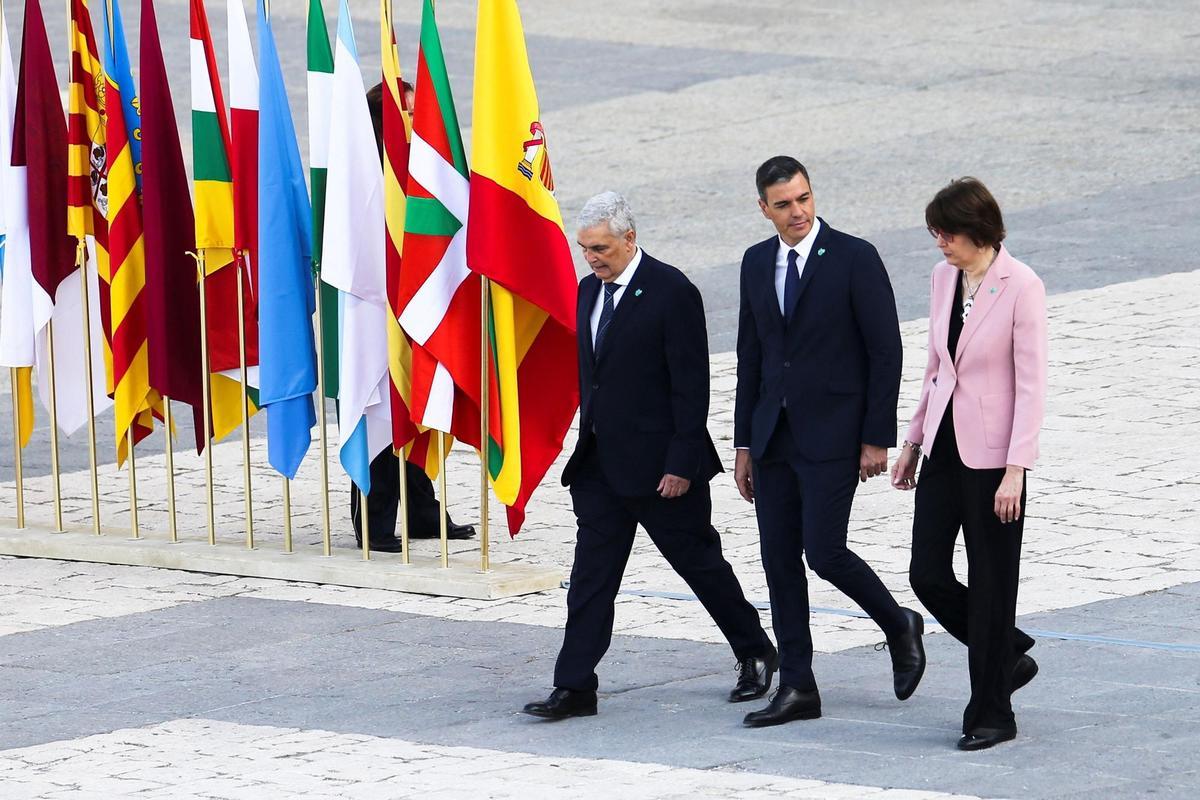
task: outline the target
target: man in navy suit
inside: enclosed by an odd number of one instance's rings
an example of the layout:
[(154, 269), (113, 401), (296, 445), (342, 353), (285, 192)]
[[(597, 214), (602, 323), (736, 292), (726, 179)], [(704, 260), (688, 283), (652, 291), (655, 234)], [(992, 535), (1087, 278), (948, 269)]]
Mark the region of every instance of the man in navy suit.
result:
[(568, 617), (549, 699), (525, 705), (524, 713), (551, 719), (596, 714), (597, 665), (610, 644), (614, 618), (614, 603), (639, 524), (712, 616), (739, 661), (739, 679), (729, 698), (732, 703), (760, 697), (769, 690), (778, 656), (722, 551), (718, 533), (711, 524), (710, 479), (723, 469), (706, 427), (709, 402), (709, 366), (705, 318), (700, 292), (680, 271), (651, 257), (637, 246), (634, 218), (624, 197), (608, 191), (589, 200), (580, 214), (578, 241), (593, 272), (579, 283), (577, 327), (581, 397), (580, 436), (563, 474), (578, 521), (577, 544), (567, 599)]
[(746, 716), (745, 725), (757, 727), (820, 717), (820, 700), (813, 671), (807, 581), (804, 563), (855, 601), (884, 631), (891, 652), (895, 693), (901, 701), (912, 694), (924, 670), (921, 615), (900, 607), (870, 567), (846, 547), (848, 523), (856, 484), (887, 471), (887, 449), (895, 445), (897, 400), (901, 373), (902, 347), (893, 292), (883, 263), (872, 244), (836, 230), (815, 216), (813, 195), (805, 167), (792, 157), (778, 156), (765, 161), (756, 174), (760, 210), (774, 225), (778, 234), (746, 250), (742, 263), (735, 418), (735, 480), (743, 498), (756, 505), (762, 560), (769, 587), (773, 622), (781, 658), (779, 690), (766, 708)]

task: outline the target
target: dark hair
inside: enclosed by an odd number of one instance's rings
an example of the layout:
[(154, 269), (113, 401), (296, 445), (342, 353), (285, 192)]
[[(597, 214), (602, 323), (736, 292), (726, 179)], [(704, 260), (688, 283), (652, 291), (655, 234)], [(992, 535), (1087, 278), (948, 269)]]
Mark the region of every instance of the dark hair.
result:
[(367, 103), (381, 159), (383, 154), (383, 83), (377, 83), (366, 92)]
[(998, 248), (1006, 233), (1000, 208), (994, 197), (982, 182), (969, 176), (952, 181), (938, 192), (926, 207), (925, 220), (930, 230), (950, 234), (965, 234), (980, 248), (988, 246)]
[(807, 170), (798, 160), (789, 156), (775, 156), (764, 162), (758, 169), (756, 173), (756, 185), (758, 193), (761, 199), (765, 200), (765, 193), (768, 186), (788, 182), (798, 174), (802, 174), (806, 181), (810, 182)]

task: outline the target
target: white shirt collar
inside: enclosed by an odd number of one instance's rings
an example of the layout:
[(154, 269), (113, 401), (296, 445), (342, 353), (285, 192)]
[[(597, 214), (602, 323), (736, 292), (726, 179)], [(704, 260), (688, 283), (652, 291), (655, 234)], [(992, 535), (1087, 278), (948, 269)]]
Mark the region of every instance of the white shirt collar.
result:
[(790, 246), (779, 236), (779, 256), (777, 260), (782, 263), (786, 263), (786, 253), (790, 250), (794, 250), (798, 253), (799, 262), (802, 264), (806, 262), (811, 252), (813, 245), (821, 227), (821, 221), (815, 218), (808, 234), (794, 247)]
[[(627, 286), (631, 281), (636, 270), (642, 259), (642, 250), (638, 245), (634, 256), (624, 270), (611, 282), (621, 286)], [(620, 292), (620, 289), (614, 291)]]

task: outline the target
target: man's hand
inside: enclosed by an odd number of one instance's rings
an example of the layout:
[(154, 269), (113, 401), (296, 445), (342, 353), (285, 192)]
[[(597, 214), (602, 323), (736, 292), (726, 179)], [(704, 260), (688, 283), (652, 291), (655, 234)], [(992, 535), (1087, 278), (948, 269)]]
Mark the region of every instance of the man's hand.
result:
[(752, 469), (752, 460), (748, 449), (738, 449), (735, 453), (735, 463), (734, 476), (736, 485), (742, 497), (748, 502), (754, 504), (754, 492), (751, 475)]
[(679, 497), (687, 493), (690, 487), (690, 480), (685, 479), (671, 474), (665, 474), (662, 478), (657, 488), (658, 493), (665, 499), (671, 499)]
[(1024, 468), (1008, 464), (1005, 474), (995, 495), (994, 510), (998, 518), (1006, 524), (1020, 519), (1021, 513), (1021, 497), (1024, 480)]
[(869, 478), (877, 476), (887, 471), (887, 448), (879, 447), (863, 443), (861, 447), (860, 462), (860, 482), (864, 482)]
[(893, 487), (903, 490), (913, 490), (916, 485), (916, 475), (918, 458), (916, 452), (909, 447), (902, 447), (896, 461), (891, 469), (891, 479)]

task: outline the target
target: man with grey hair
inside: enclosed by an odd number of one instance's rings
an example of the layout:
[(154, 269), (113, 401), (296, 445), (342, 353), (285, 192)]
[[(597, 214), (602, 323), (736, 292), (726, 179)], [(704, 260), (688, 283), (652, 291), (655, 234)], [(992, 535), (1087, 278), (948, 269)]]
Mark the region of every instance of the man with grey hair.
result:
[(729, 697), (733, 703), (760, 697), (768, 691), (779, 657), (721, 550), (719, 535), (711, 524), (710, 480), (723, 469), (708, 432), (709, 364), (704, 310), (700, 291), (677, 269), (653, 258), (637, 246), (635, 221), (627, 200), (615, 192), (605, 192), (590, 199), (579, 215), (578, 243), (592, 272), (579, 285), (577, 328), (581, 398), (580, 436), (562, 477), (569, 487), (578, 524), (576, 550), (567, 599), (568, 617), (554, 676), (555, 688), (547, 700), (525, 705), (525, 714), (552, 719), (596, 714), (598, 680), (595, 670), (610, 643), (614, 618), (614, 603), (639, 523), (711, 615), (739, 660), (739, 678)]

